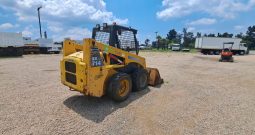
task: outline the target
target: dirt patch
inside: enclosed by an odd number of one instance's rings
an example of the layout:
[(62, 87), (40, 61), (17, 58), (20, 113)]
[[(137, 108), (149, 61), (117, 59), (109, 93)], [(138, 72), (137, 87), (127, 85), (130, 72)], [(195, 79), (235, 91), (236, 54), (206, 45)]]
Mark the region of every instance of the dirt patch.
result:
[(50, 72), (59, 71), (55, 69), (48, 69), (44, 70), (41, 71)]
[(165, 83), (159, 87), (150, 87), (146, 90), (140, 92), (132, 93), (130, 97), (127, 101), (120, 103), (116, 103), (106, 97), (100, 98), (86, 97), (77, 92), (69, 91), (69, 88), (62, 85), (60, 81), (59, 62), (63, 55), (26, 55), (22, 58), (5, 58), (0, 60), (1, 69), (0, 76), (0, 134), (77, 134), (182, 134), (255, 134), (255, 106), (254, 102), (255, 96), (255, 69), (255, 55), (241, 56), (234, 56), (237, 63), (222, 63), (218, 62), (219, 56), (204, 56), (199, 54), (181, 53), (142, 52), (141, 55), (145, 57), (149, 67), (154, 67), (158, 68)]
[[(203, 60), (217, 61), (219, 61), (219, 58), (215, 57), (207, 57), (202, 55), (198, 55), (193, 57)], [(218, 57), (220, 57), (219, 55)]]

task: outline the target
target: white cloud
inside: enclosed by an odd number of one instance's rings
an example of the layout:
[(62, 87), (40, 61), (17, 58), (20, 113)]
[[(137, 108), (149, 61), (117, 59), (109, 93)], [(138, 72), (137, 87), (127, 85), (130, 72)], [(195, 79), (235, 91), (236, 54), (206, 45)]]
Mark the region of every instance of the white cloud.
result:
[(192, 13), (206, 13), (212, 16), (216, 16), (222, 18), (231, 19), (235, 18), (238, 12), (247, 11), (251, 9), (255, 4), (255, 0), (249, 0), (249, 2), (245, 3), (241, 0), (212, 0), (208, 1), (200, 0), (163, 0), (161, 5), (165, 8), (156, 14), (159, 19), (163, 19), (164, 20), (169, 19), (175, 17), (179, 17), (186, 16)]
[(250, 5), (254, 6), (255, 4), (255, 0), (250, 0)]
[(48, 22), (47, 25), (48, 30), (50, 30), (52, 32), (57, 33), (62, 32), (65, 28), (61, 23), (57, 22)]
[(92, 31), (91, 33), (91, 31), (85, 28), (73, 27), (71, 28), (66, 30), (62, 30), (58, 33), (54, 35), (53, 36), (54, 40), (59, 41), (60, 41), (65, 38), (70, 38), (76, 40), (81, 40), (85, 38), (90, 38), (91, 36)]
[(234, 27), (235, 30), (240, 30), (244, 29), (244, 26), (240, 25), (237, 25), (235, 26)]
[(2, 23), (4, 24), (0, 24), (0, 30), (6, 30), (18, 27), (20, 26), (17, 24), (14, 25), (10, 23)]
[(64, 24), (57, 22), (48, 22), (47, 27), (53, 34), (52, 38), (57, 41), (60, 41), (65, 38), (69, 38), (77, 40), (82, 40), (84, 38), (90, 38), (92, 36), (92, 32), (86, 28), (82, 27), (74, 26), (73, 28), (72, 26), (70, 27), (64, 26)]
[(194, 27), (188, 27), (187, 30), (187, 32), (195, 32), (196, 28)]
[(9, 29), (15, 27), (10, 23), (4, 23), (0, 25), (0, 30), (4, 30)]
[[(63, 28), (63, 25), (59, 23), (52, 23), (48, 28), (51, 32), (52, 37), (47, 37), (49, 38), (53, 38), (55, 42), (56, 41), (61, 41), (65, 38), (70, 38), (74, 40), (81, 40), (85, 38), (90, 38), (92, 33), (91, 31), (86, 28), (74, 27)], [(37, 38), (41, 35), (39, 35), (39, 30), (38, 28), (31, 25), (29, 25), (23, 29), (22, 34), (25, 37), (34, 37), (36, 34), (36, 38)]]
[(29, 37), (33, 36), (37, 33), (39, 33), (37, 29), (36, 29), (31, 25), (29, 26), (27, 26), (23, 29), (22, 34), (23, 37)]
[(201, 19), (190, 22), (189, 25), (211, 25), (216, 23), (218, 21), (216, 19), (208, 18), (201, 18)]
[[(29, 27), (29, 28), (33, 27), (33, 29), (38, 29), (37, 7), (42, 6), (41, 10), (40, 8), (43, 31), (47, 28), (48, 33), (58, 40), (62, 40), (59, 38), (68, 37), (77, 39), (81, 39), (85, 36), (91, 35), (91, 32), (87, 28), (83, 28), (88, 24), (93, 24), (106, 22), (109, 23), (116, 22), (119, 24), (127, 24), (129, 19), (124, 18), (124, 19), (116, 17), (111, 11), (107, 11), (106, 4), (103, 0), (18, 0), (14, 1), (6, 0), (0, 0), (0, 7), (6, 10), (12, 10), (17, 17), (18, 21), (25, 23), (30, 23), (34, 25)], [(27, 36), (38, 37), (40, 32), (34, 30), (30, 31), (27, 26), (23, 31), (23, 34)]]
[(42, 21), (43, 19), (47, 21), (48, 19), (55, 20), (63, 20), (68, 22), (73, 21), (79, 21), (81, 20), (86, 21), (107, 22), (111, 22), (115, 20), (117, 20), (122, 23), (128, 23), (127, 19), (120, 19), (113, 15), (113, 13), (106, 10), (106, 3), (102, 0), (48, 0), (16, 0), (18, 1), (13, 1), (9, 2), (3, 1), (0, 2), (0, 6), (4, 8), (10, 8), (16, 12), (15, 14), (17, 15), (19, 20), (24, 21), (32, 21), (37, 20), (37, 7), (42, 6), (41, 10)]
[(27, 30), (23, 30), (22, 32), (22, 36), (25, 37), (30, 37), (34, 34), (32, 32), (26, 29)]
[(247, 31), (247, 27), (249, 26), (241, 25), (236, 25), (235, 27), (234, 25), (234, 30), (239, 33), (240, 32), (245, 33)]

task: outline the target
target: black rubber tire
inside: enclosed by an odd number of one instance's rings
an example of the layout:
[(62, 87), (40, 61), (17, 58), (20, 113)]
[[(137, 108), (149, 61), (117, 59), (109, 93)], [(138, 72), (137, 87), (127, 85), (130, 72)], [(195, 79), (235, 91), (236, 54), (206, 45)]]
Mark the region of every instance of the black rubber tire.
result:
[(232, 56), (230, 59), (230, 62), (234, 62), (234, 58)]
[(214, 54), (216, 55), (220, 55), (220, 51), (215, 51)]
[(247, 56), (248, 55), (250, 51), (249, 48), (248, 48), (246, 52)]
[[(108, 82), (107, 90), (106, 91), (108, 96), (112, 99), (117, 102), (120, 102), (125, 100), (129, 97), (130, 93), (132, 90), (132, 81), (130, 75), (129, 75), (125, 73), (117, 73), (111, 77)], [(129, 88), (127, 92), (124, 96), (121, 96), (118, 94), (121, 88), (120, 88), (121, 86), (120, 85), (122, 80), (127, 80), (129, 83)]]
[(245, 51), (241, 51), (240, 50), (239, 55), (245, 55)]
[(132, 77), (133, 91), (140, 91), (146, 89), (148, 86), (148, 74), (147, 70), (143, 69), (139, 69), (137, 70), (131, 74)]

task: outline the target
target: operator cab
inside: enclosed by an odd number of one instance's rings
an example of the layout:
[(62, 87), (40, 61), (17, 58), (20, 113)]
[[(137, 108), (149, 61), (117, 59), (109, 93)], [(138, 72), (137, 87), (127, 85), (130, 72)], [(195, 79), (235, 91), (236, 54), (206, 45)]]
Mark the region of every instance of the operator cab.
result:
[(130, 52), (134, 51), (138, 56), (139, 50), (139, 45), (136, 36), (137, 32), (138, 31), (130, 27), (126, 27), (118, 25), (115, 23), (111, 24), (113, 25), (107, 25), (109, 24), (105, 23), (101, 27), (100, 24), (97, 24), (96, 27), (93, 28), (92, 37), (94, 39), (98, 42), (100, 42), (117, 48)]
[(234, 42), (227, 42), (223, 43), (223, 52), (231, 52), (234, 44)]
[(224, 48), (223, 52), (231, 52), (229, 48)]

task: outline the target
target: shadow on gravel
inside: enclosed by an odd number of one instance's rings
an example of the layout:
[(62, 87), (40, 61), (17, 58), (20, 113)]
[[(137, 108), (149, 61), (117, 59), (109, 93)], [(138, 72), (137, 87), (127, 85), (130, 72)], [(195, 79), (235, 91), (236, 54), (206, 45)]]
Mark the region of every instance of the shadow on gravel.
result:
[(0, 59), (12, 59), (23, 58), (23, 56), (0, 56)]
[(101, 98), (90, 97), (82, 95), (78, 95), (70, 97), (64, 101), (64, 105), (73, 110), (77, 113), (81, 115), (83, 117), (94, 122), (98, 123), (102, 122), (105, 118), (105, 117), (109, 115), (115, 111), (120, 108), (126, 107), (129, 104), (137, 99), (138, 99), (150, 92), (150, 89), (148, 88), (144, 90), (139, 92), (132, 92), (130, 96), (126, 101), (118, 103), (113, 101), (109, 98), (105, 96)]

